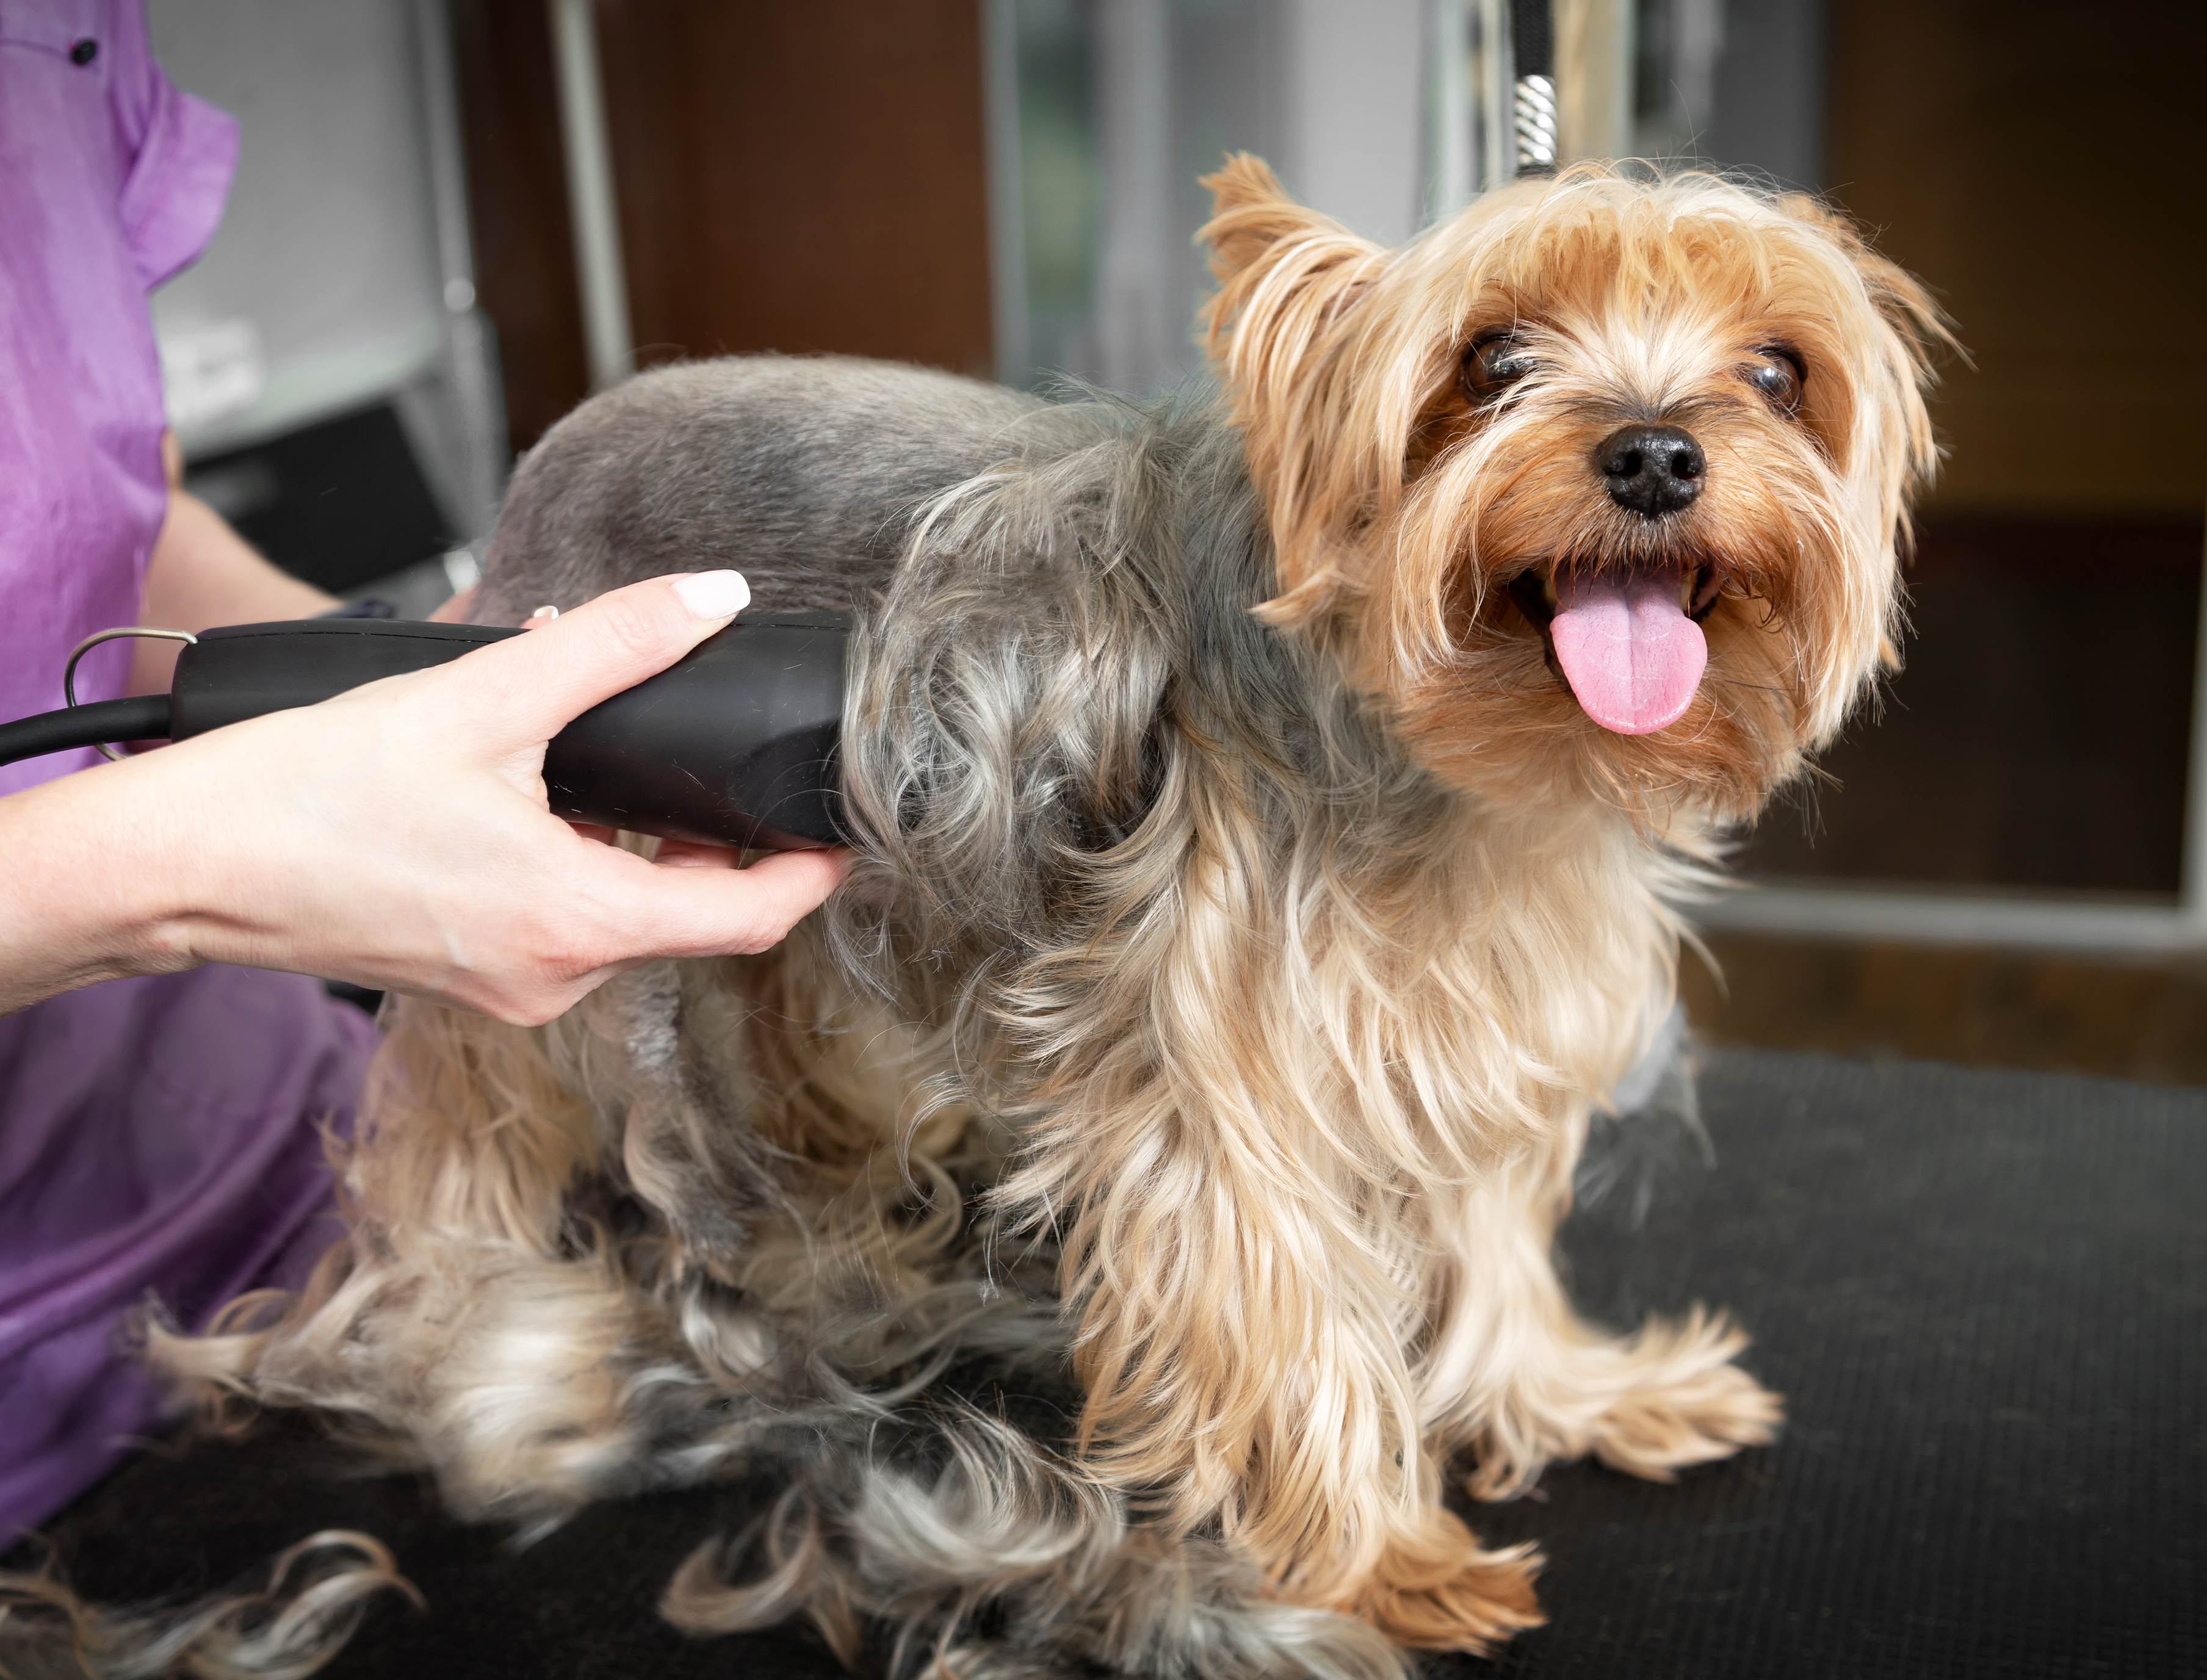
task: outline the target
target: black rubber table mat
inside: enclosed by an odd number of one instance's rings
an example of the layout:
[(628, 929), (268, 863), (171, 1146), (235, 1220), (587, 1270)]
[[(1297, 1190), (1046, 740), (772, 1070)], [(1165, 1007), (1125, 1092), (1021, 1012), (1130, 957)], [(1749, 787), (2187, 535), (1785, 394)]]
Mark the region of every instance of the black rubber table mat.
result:
[[(1658, 1487), (1583, 1464), (1551, 1470), (1532, 1498), (1466, 1510), (1487, 1540), (1539, 1540), (1552, 1560), (1541, 1588), (1552, 1625), (1520, 1638), (1498, 1662), (1431, 1659), (1434, 1680), (1755, 1680), (2207, 1675), (2200, 1593), (2207, 1554), (2207, 1405), (2200, 1394), (2207, 1271), (2207, 1091), (1751, 1052), (1709, 1055), (1701, 1092), (1715, 1166), (1684, 1148), (1660, 1151), (1643, 1219), (1623, 1193), (1575, 1216), (1565, 1239), (1576, 1291), (1589, 1312), (1621, 1324), (1698, 1299), (1732, 1306), (1758, 1338), (1746, 1362), (1789, 1397), (1792, 1421), (1781, 1444)], [(443, 1519), (420, 1481), (350, 1474), (326, 1443), (293, 1426), (238, 1446), (203, 1444), (141, 1457), (51, 1526), (71, 1577), (89, 1594), (112, 1599), (200, 1591), (235, 1581), (313, 1528), (358, 1526), (386, 1539), (433, 1608), (378, 1607), (332, 1676), (827, 1677), (840, 1671), (806, 1631), (695, 1642), (660, 1623), (652, 1607), (676, 1564), (702, 1538), (739, 1526), (763, 1491), (739, 1485), (597, 1507), (527, 1551)]]

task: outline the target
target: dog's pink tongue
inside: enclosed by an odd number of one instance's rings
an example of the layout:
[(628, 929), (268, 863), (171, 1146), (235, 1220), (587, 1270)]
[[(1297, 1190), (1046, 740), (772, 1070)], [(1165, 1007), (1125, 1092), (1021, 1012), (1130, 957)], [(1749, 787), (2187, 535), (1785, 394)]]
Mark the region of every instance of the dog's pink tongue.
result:
[(1707, 663), (1707, 644), (1701, 627), (1686, 615), (1679, 601), (1679, 574), (1666, 571), (1558, 579), (1558, 602), (1550, 629), (1554, 650), (1576, 698), (1588, 716), (1603, 727), (1625, 735), (1660, 731), (1678, 720), (1691, 703)]

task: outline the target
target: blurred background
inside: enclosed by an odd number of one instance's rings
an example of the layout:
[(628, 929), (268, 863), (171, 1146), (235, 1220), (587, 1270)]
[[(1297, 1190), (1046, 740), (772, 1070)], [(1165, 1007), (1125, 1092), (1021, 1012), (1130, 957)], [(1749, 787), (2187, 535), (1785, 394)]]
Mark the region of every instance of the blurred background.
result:
[[(1376, 239), (1402, 241), (1512, 170), (1511, 76), (1528, 50), (1508, 0), (148, 0), (156, 48), (173, 79), (241, 118), (242, 155), (225, 223), (208, 255), (155, 299), (165, 380), (192, 485), (283, 565), (325, 587), (422, 612), (470, 578), (512, 457), (593, 388), (665, 359), (763, 349), (895, 356), (1033, 387), (1068, 374), (1133, 392), (1166, 386), (1194, 368), (1203, 173), (1231, 147), (1264, 154), (1298, 195)], [(1716, 1039), (2207, 1080), (2207, 732), (2198, 674), (2207, 463), (2207, 192), (2191, 163), (2207, 7), (2034, 0), (1554, 0), (1552, 78), (1558, 159), (1627, 154), (1714, 164), (1829, 195), (1941, 297), (1969, 352), (1946, 366), (1934, 413), (1949, 457), (1908, 561), (1913, 633), (1882, 702), (1742, 846), (1751, 888), (1707, 912), (1724, 980), (1690, 961), (1687, 996), (1697, 1027)]]

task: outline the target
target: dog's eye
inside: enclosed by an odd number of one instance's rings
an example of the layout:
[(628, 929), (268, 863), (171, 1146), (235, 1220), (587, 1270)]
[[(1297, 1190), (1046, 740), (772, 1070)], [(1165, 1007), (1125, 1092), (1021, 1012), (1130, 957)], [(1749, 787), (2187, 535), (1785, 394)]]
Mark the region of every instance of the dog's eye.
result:
[(1486, 339), (1466, 351), (1462, 362), (1462, 382), (1466, 396), (1474, 404), (1484, 403), (1499, 395), (1509, 385), (1534, 371), (1535, 363), (1528, 350), (1514, 337), (1504, 336)]
[(1779, 412), (1791, 416), (1798, 410), (1805, 381), (1805, 368), (1797, 354), (1782, 346), (1769, 346), (1758, 350), (1740, 369), (1742, 377), (1761, 393)]

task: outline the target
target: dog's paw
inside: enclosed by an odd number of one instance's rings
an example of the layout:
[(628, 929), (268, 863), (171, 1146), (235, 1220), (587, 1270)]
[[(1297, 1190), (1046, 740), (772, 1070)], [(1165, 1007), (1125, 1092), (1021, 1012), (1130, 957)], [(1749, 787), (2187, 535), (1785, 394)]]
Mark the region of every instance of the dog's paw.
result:
[(1709, 1315), (1697, 1306), (1680, 1323), (1650, 1322), (1633, 1343), (1634, 1379), (1594, 1423), (1593, 1449), (1602, 1462), (1618, 1470), (1654, 1480), (1670, 1481), (1681, 1468), (1730, 1456), (1743, 1448), (1769, 1444), (1784, 1420), (1783, 1399), (1731, 1362), (1746, 1346), (1746, 1336), (1721, 1314)]
[(1512, 1636), (1544, 1623), (1533, 1583), (1544, 1561), (1529, 1544), (1497, 1551), (1481, 1550), (1470, 1529), (1450, 1513), (1434, 1511), (1421, 1534), (1393, 1542), (1347, 1606), (1403, 1647), (1487, 1654)]

